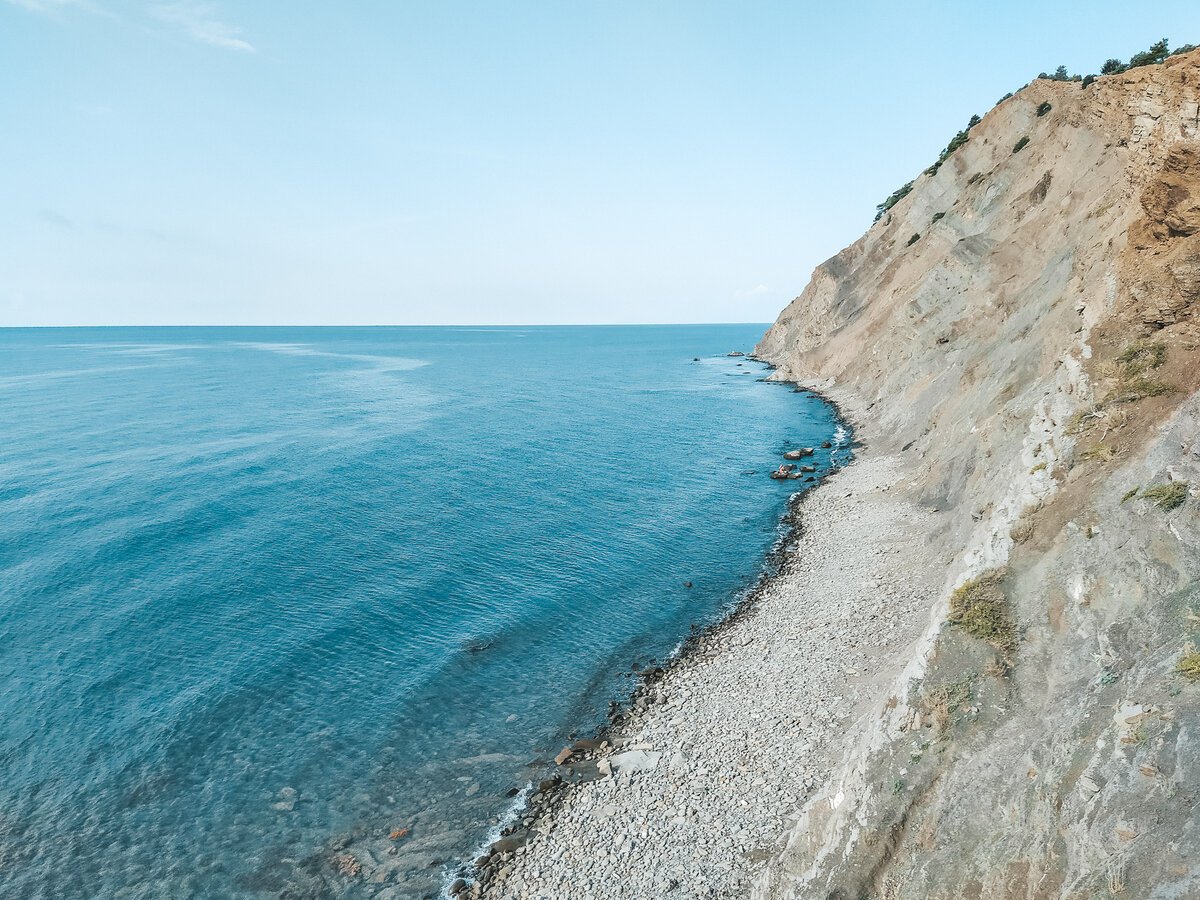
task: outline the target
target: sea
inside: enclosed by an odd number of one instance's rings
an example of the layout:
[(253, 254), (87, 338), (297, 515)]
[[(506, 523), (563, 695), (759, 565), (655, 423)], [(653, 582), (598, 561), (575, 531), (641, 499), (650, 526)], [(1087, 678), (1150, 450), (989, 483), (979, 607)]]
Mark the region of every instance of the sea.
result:
[[(633, 670), (667, 660), (695, 628), (725, 616), (764, 571), (790, 497), (813, 482), (769, 479), (786, 449), (814, 445), (818, 476), (849, 452), (835, 410), (818, 396), (766, 381), (767, 366), (729, 352), (751, 350), (765, 324), (655, 327), (105, 328), (0, 330), (0, 898), (211, 898), (436, 896), (514, 810), (515, 797), (571, 737), (591, 731), (634, 686)], [(398, 835), (382, 882), (339, 874), (330, 854), (372, 835)]]

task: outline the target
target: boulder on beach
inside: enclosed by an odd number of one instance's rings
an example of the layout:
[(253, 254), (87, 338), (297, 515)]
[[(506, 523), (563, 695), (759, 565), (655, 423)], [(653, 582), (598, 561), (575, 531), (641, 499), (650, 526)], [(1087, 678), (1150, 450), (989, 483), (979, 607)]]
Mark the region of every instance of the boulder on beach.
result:
[(662, 755), (659, 751), (632, 750), (615, 754), (608, 759), (612, 770), (616, 773), (653, 771), (658, 765)]

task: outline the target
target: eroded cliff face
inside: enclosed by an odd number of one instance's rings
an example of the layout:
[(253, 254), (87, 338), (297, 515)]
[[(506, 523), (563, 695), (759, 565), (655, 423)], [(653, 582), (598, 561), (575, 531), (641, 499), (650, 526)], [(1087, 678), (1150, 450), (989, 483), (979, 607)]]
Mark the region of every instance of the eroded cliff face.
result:
[[(824, 791), (812, 798), (787, 848), (756, 887), (760, 897), (992, 898), (1200, 897), (1200, 687), (1176, 671), (1191, 639), (1200, 643), (1200, 498), (1200, 333), (1200, 50), (1091, 84), (1037, 81), (991, 110), (962, 146), (854, 244), (824, 264), (766, 335), (755, 353), (778, 366), (778, 376), (815, 386), (842, 403), (871, 451), (901, 453), (909, 476), (900, 488), (938, 512), (939, 527), (927, 537), (946, 562), (945, 584), (923, 638), (896, 667), (891, 693), (848, 734), (842, 769)], [(953, 590), (981, 575), (1000, 590), (1015, 645), (947, 622)]]

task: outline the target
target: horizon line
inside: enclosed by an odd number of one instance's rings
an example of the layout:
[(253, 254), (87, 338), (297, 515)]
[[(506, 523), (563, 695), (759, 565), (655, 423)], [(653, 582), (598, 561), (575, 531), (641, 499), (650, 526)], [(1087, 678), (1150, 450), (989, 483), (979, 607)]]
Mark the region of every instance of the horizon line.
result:
[(0, 331), (16, 330), (88, 328), (411, 328), (551, 328), (574, 327), (582, 328), (605, 327), (693, 327), (731, 325), (771, 325), (773, 322), (739, 321), (708, 322), (650, 322), (542, 323), (384, 323), (362, 324), (301, 324), (297, 323), (247, 324), (234, 323), (216, 324), (112, 324), (0, 325)]

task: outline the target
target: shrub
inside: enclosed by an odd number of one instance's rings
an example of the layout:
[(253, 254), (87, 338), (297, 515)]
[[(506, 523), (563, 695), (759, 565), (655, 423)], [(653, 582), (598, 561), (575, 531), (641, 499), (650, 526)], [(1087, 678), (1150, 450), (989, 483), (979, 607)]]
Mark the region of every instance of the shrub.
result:
[(1180, 481), (1175, 481), (1149, 488), (1142, 492), (1142, 498), (1150, 500), (1160, 508), (1168, 511), (1176, 509), (1184, 503), (1188, 497), (1189, 483)]
[(1169, 56), (1175, 56), (1185, 54), (1197, 49), (1197, 45), (1193, 44), (1184, 44), (1170, 53)]
[(1120, 59), (1110, 58), (1104, 62), (1100, 70), (1102, 75), (1118, 74), (1127, 70), (1128, 67)]
[(1021, 151), (1029, 143), (1029, 139), (1027, 136), (1023, 136), (1013, 147), (1012, 153), (1015, 154)]
[(1164, 38), (1151, 45), (1149, 49), (1133, 55), (1128, 65), (1130, 69), (1163, 62), (1168, 56), (1168, 40)]
[(1164, 382), (1150, 377), (1147, 373), (1162, 366), (1166, 359), (1167, 350), (1164, 343), (1142, 339), (1129, 344), (1117, 357), (1117, 386), (1113, 394), (1107, 399), (1111, 402), (1131, 402), (1145, 398), (1163, 395), (1171, 391), (1172, 387)]
[(1038, 117), (1042, 117), (1051, 111), (1052, 105), (1048, 102), (1043, 102), (1037, 107), (1036, 114)]
[(1008, 92), (997, 101), (996, 105), (998, 105), (1006, 100), (1010, 98), (1015, 95), (1011, 92)]
[(1031, 538), (1035, 529), (1035, 525), (1031, 516), (1027, 515), (1023, 515), (1010, 527), (1010, 538), (1017, 544), (1023, 544)]
[(1104, 462), (1110, 461), (1122, 455), (1122, 449), (1103, 443), (1098, 443), (1084, 450), (1082, 455), (1085, 460)]
[(933, 215), (932, 219), (932, 223), (935, 223), (941, 220), (946, 215), (945, 212), (938, 212)]
[(944, 734), (955, 722), (954, 714), (971, 704), (974, 698), (974, 687), (977, 676), (974, 672), (969, 672), (956, 681), (938, 687), (930, 691), (924, 701), (924, 705), (936, 731), (940, 735)]
[(1085, 89), (1096, 81), (1097, 76), (1093, 74), (1089, 74), (1082, 79), (1082, 87)]
[(1015, 651), (1017, 640), (1016, 624), (1000, 586), (1004, 576), (1003, 570), (991, 570), (964, 583), (953, 592), (950, 599), (950, 624), (962, 627), (967, 633), (992, 645), (1007, 658)]
[(1183, 676), (1191, 682), (1200, 681), (1200, 653), (1193, 644), (1189, 643), (1185, 646), (1183, 654), (1177, 663), (1176, 668), (1177, 673)]
[(1150, 369), (1156, 369), (1162, 366), (1166, 360), (1166, 348), (1165, 343), (1143, 339), (1134, 342), (1129, 345), (1118, 355), (1117, 360), (1122, 369), (1123, 373), (1134, 374), (1142, 374)]
[(947, 146), (943, 149), (935, 163), (925, 170), (925, 174), (934, 175), (948, 157), (969, 140), (969, 130), (981, 121), (977, 115), (973, 115), (966, 128), (956, 133)]
[(877, 211), (874, 221), (878, 221), (885, 213), (889, 211), (902, 199), (910, 193), (913, 187), (913, 182), (911, 181), (895, 191), (884, 201), (876, 207)]
[(907, 242), (905, 246), (911, 246), (917, 242), (921, 237), (919, 233), (914, 233)]
[(1140, 486), (1135, 486), (1125, 493), (1121, 498), (1120, 503), (1123, 504), (1137, 495), (1140, 489)]

